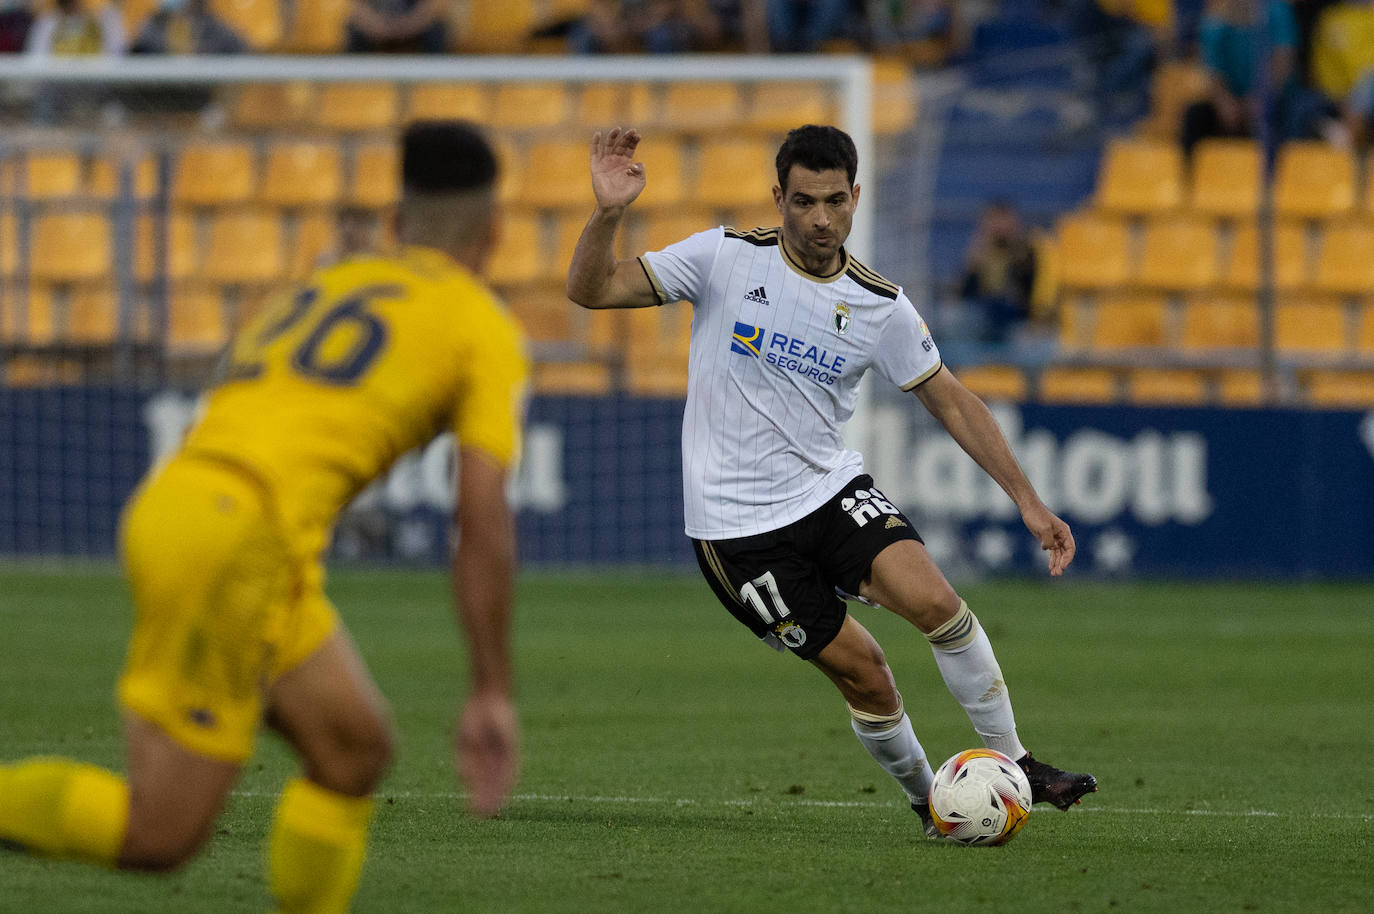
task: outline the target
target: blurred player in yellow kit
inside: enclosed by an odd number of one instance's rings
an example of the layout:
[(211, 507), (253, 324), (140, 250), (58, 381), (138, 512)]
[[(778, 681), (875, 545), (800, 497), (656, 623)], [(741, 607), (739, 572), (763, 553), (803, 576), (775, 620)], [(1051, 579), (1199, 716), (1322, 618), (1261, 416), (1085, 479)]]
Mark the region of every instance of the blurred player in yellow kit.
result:
[(203, 846), (252, 747), (260, 721), (280, 733), (300, 757), (304, 771), (282, 791), (270, 838), (268, 883), (282, 912), (334, 912), (348, 909), (361, 872), (374, 789), (387, 769), (393, 741), (385, 704), (323, 590), (322, 555), (337, 513), (401, 454), (451, 428), (458, 438), (457, 546), (453, 562), (456, 601), (470, 656), (472, 683), (457, 731), (459, 765), (476, 815), (495, 815), (515, 782), (519, 731), (510, 697), (509, 620), (514, 564), (514, 524), (505, 498), (506, 477), (518, 451), (527, 363), (519, 330), (477, 277), (497, 242), (496, 158), (478, 130), (459, 121), (412, 124), (402, 142), (403, 197), (396, 224), (402, 247), (395, 256), (358, 256), (322, 270), (275, 301), (233, 342), (222, 378), (177, 454), (147, 478), (126, 507), (120, 549), (137, 612), (118, 697), (126, 718), (127, 776), (65, 759), (39, 757), (0, 767), (0, 840), (38, 853), (137, 870), (167, 870), (186, 862)]

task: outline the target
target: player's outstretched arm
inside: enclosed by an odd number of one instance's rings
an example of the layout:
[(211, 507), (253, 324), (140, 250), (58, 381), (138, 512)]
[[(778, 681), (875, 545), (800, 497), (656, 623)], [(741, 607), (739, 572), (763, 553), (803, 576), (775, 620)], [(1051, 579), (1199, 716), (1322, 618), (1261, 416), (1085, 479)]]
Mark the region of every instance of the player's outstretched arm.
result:
[(613, 248), (615, 234), (626, 209), (646, 186), (644, 165), (633, 160), (640, 138), (636, 130), (615, 128), (605, 135), (597, 131), (591, 142), (590, 159), (592, 185), (597, 204), (578, 241), (569, 268), (566, 291), (568, 298), (584, 307), (595, 309), (653, 306), (659, 303), (651, 283), (636, 259), (616, 260)]
[(455, 733), (458, 770), (470, 793), (469, 807), (474, 816), (489, 817), (498, 814), (516, 783), (519, 761), (519, 728), (511, 696), (510, 623), (515, 563), (514, 522), (505, 496), (506, 468), (478, 448), (461, 448), (456, 516), (460, 540), (454, 556), (454, 586), (459, 620), (467, 640), (472, 684)]
[(959, 445), (1007, 492), (1019, 509), (1024, 523), (1050, 557), (1049, 569), (1052, 576), (1059, 576), (1073, 559), (1076, 549), (1070, 527), (1045, 505), (1024, 473), (1004, 436), (983, 401), (965, 387), (946, 367), (915, 389), (916, 395), (929, 412), (943, 425)]

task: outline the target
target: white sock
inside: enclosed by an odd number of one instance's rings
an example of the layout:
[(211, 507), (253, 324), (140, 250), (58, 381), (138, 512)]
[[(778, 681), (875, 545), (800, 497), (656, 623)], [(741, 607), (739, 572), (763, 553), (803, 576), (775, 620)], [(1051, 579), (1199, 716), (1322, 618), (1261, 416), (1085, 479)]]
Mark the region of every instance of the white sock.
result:
[(853, 730), (863, 746), (885, 771), (895, 779), (911, 801), (927, 799), (933, 778), (933, 772), (915, 735), (909, 718), (901, 709), (897, 713), (901, 717), (893, 724), (889, 718), (886, 728), (876, 729), (872, 721), (877, 715), (867, 715), (851, 710)]
[(1017, 761), (1027, 753), (1018, 737), (1009, 693), (989, 640), (966, 603), (961, 601), (960, 609), (953, 618), (928, 635), (936, 662), (950, 692), (959, 701), (986, 747), (1000, 752)]

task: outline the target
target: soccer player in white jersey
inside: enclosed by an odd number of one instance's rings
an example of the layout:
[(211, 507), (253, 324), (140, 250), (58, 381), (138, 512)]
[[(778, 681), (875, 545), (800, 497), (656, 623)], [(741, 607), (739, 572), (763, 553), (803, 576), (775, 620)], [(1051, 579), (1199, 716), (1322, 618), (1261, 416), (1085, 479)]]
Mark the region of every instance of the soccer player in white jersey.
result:
[(859, 379), (868, 369), (915, 396), (1014, 501), (1029, 531), (1049, 553), (1049, 573), (1060, 576), (1076, 552), (1070, 528), (1039, 499), (985, 405), (944, 367), (927, 327), (903, 291), (851, 257), (844, 247), (860, 195), (855, 144), (835, 127), (808, 125), (789, 132), (776, 157), (778, 184), (772, 190), (782, 227), (743, 232), (719, 226), (635, 259), (616, 260), (612, 241), (625, 212), (647, 184), (643, 165), (634, 161), (639, 134), (615, 129), (591, 140), (591, 174), (597, 205), (575, 248), (567, 283), (568, 298), (587, 308), (651, 307), (686, 300), (693, 308), (683, 445), (686, 530), (709, 585), (729, 611), (763, 640), (813, 663), (833, 681), (848, 703), (855, 735), (879, 764), (897, 780), (933, 838), (927, 797), (933, 773), (912, 728), (882, 649), (868, 631), (847, 612), (841, 592), (884, 607), (912, 623), (929, 639), (940, 672), (985, 745), (1018, 761), (1028, 774), (1035, 800), (1066, 809), (1097, 788), (1094, 776), (1067, 772), (1034, 759), (1020, 742), (1005, 681), (984, 630), (927, 553), (912, 525), (864, 473), (861, 455), (844, 448), (839, 430), (854, 410)]

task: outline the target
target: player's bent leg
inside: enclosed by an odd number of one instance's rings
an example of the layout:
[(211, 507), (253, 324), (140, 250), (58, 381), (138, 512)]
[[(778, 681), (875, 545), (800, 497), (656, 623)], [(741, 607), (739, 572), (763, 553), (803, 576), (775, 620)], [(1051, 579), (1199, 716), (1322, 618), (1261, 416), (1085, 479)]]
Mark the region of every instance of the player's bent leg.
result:
[(125, 838), (129, 810), (129, 793), (126, 780), (108, 770), (64, 758), (36, 757), (0, 766), (0, 847), (24, 850), (45, 856), (114, 867)]
[(927, 634), (949, 621), (959, 609), (960, 599), (920, 541), (903, 539), (886, 546), (873, 560), (869, 576), (860, 586), (860, 596), (899, 615)]
[(371, 794), (387, 770), (392, 754), (393, 741), (385, 703), (346, 632), (338, 628), (308, 659), (279, 678), (270, 692), (267, 723), (284, 736), (302, 759), (305, 776), (289, 782), (278, 804), (269, 842), (269, 886), (281, 913), (338, 914), (347, 910), (358, 884), (365, 855), (367, 832), (372, 813)]

